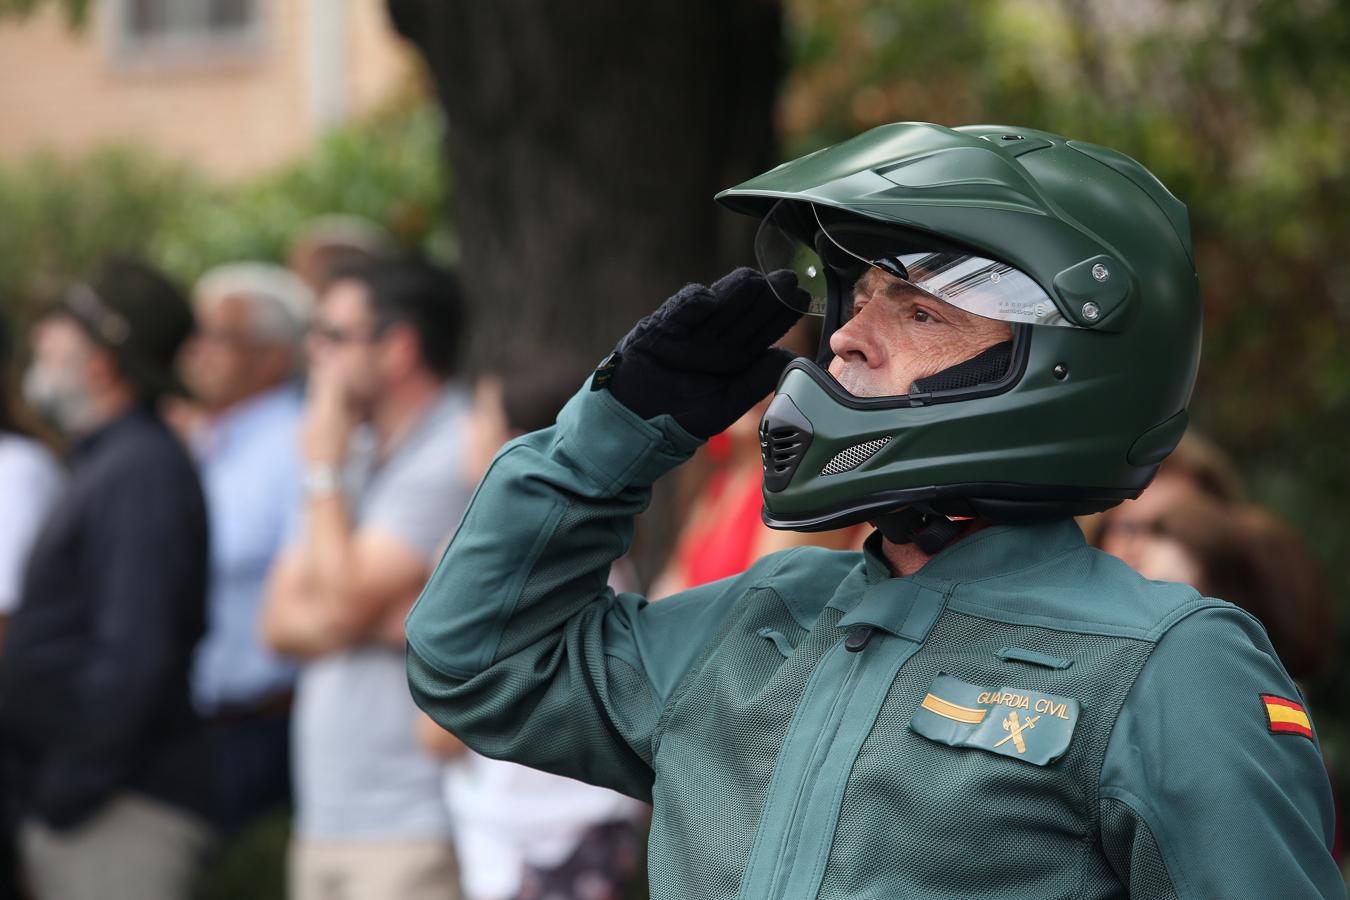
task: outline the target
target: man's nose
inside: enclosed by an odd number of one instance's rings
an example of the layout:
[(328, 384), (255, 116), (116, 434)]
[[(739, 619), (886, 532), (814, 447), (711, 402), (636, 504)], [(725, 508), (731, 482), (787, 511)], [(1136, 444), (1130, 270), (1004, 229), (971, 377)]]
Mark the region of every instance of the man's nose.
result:
[(885, 361), (884, 347), (877, 337), (876, 329), (871, 326), (869, 313), (873, 304), (869, 304), (831, 335), (829, 342), (831, 350), (837, 359), (848, 364), (860, 363), (870, 368), (878, 368), (884, 365)]

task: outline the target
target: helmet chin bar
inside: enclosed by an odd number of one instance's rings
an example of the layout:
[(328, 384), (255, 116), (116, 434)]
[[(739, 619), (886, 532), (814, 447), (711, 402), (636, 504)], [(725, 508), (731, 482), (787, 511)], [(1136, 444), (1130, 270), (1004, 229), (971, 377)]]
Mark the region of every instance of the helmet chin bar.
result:
[[(764, 484), (769, 491), (781, 491), (789, 482), (813, 436), (811, 425), (786, 395), (779, 395), (761, 423), (761, 449), (764, 459)], [(920, 502), (876, 517), (870, 521), (888, 541), (898, 544), (913, 543), (925, 553), (932, 556), (957, 538), (963, 529), (962, 523)], [(987, 348), (971, 358), (914, 382), (915, 392), (928, 393), (968, 389), (999, 382), (1006, 376), (1012, 364), (1014, 342), (1010, 339)], [(961, 515), (959, 519), (970, 519), (974, 515)]]
[(1137, 487), (1122, 489), (1032, 485), (989, 482), (931, 486), (876, 493), (858, 501), (796, 517), (779, 517), (763, 506), (760, 519), (769, 527), (779, 530), (814, 532), (833, 530), (865, 522), (879, 523), (887, 516), (910, 508), (951, 518), (981, 518), (997, 524), (1031, 524), (1096, 513), (1138, 496), (1156, 470), (1155, 465)]
[[(949, 518), (981, 518), (997, 523), (1031, 523), (1098, 512), (1138, 495), (1156, 471), (1156, 464), (1135, 469), (1133, 482), (1124, 487), (1086, 486), (1047, 483), (1025, 484), (1000, 481), (967, 481), (868, 491), (855, 496), (844, 495), (823, 505), (784, 511), (774, 498), (794, 492), (793, 482), (813, 482), (821, 477), (814, 470), (833, 457), (858, 452), (863, 458), (836, 469), (846, 473), (868, 463), (866, 444), (883, 444), (882, 440), (856, 442), (822, 454), (812, 446), (821, 441), (810, 415), (835, 407), (862, 412), (922, 407), (999, 393), (985, 385), (953, 391), (913, 394), (895, 398), (856, 398), (849, 394), (820, 365), (801, 357), (785, 369), (783, 382), (796, 372), (809, 378), (809, 385), (798, 381), (796, 391), (778, 391), (761, 421), (760, 434), (764, 465), (764, 524), (776, 529), (810, 532), (831, 530), (866, 522), (875, 523), (893, 541), (916, 531), (912, 515)], [(1025, 361), (1028, 328), (1016, 328), (1013, 343), (1013, 375), (1019, 376)], [(811, 454), (810, 472), (798, 471)], [(866, 429), (875, 436), (884, 434), (883, 430)], [(899, 520), (890, 517), (904, 512)]]

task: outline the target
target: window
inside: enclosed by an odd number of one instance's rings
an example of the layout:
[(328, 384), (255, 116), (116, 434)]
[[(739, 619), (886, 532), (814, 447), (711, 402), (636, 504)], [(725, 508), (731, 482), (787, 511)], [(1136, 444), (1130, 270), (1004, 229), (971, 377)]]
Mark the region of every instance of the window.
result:
[(184, 61), (211, 61), (223, 56), (249, 55), (259, 48), (262, 28), (261, 0), (119, 0), (114, 5), (115, 54), (124, 61), (135, 62), (147, 57), (154, 59), (180, 58)]

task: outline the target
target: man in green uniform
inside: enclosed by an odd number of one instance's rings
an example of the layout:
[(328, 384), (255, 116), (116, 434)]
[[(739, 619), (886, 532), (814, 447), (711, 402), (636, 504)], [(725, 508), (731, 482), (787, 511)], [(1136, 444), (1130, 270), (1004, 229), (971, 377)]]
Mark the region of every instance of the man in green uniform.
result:
[[(734, 209), (762, 217), (759, 273), (743, 268), (708, 288), (689, 285), (633, 330), (549, 429), (519, 439), (500, 453), (408, 622), (410, 687), (421, 706), (477, 750), (651, 799), (654, 807), (649, 859), (652, 898), (850, 898), (1344, 898), (1346, 889), (1328, 852), (1333, 826), (1329, 788), (1311, 721), (1258, 622), (1236, 608), (1178, 585), (1144, 581), (1119, 562), (1087, 547), (1072, 517), (1135, 497), (1182, 435), (1199, 353), (1200, 309), (1186, 210), (1144, 167), (1117, 152), (1034, 130), (904, 123), (880, 128), (757, 177), (718, 198)], [(652, 483), (778, 384), (763, 424), (766, 523), (809, 531), (869, 520), (878, 527), (862, 554), (800, 549), (768, 557), (741, 575), (654, 603), (605, 588), (609, 562), (624, 553)], [(824, 315), (825, 337), (817, 363), (770, 347), (801, 313)]]

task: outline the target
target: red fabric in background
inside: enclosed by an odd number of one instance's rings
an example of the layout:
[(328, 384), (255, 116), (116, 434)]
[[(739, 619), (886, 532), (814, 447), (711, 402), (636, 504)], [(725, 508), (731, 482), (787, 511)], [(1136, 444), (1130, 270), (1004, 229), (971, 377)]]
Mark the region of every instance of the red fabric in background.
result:
[(754, 547), (762, 526), (760, 512), (762, 504), (761, 482), (757, 470), (754, 477), (745, 477), (744, 473), (733, 473), (723, 470), (713, 474), (706, 487), (704, 501), (709, 508), (721, 507), (730, 513), (718, 516), (682, 541), (678, 553), (678, 569), (686, 587), (692, 587), (742, 573), (753, 561)]

